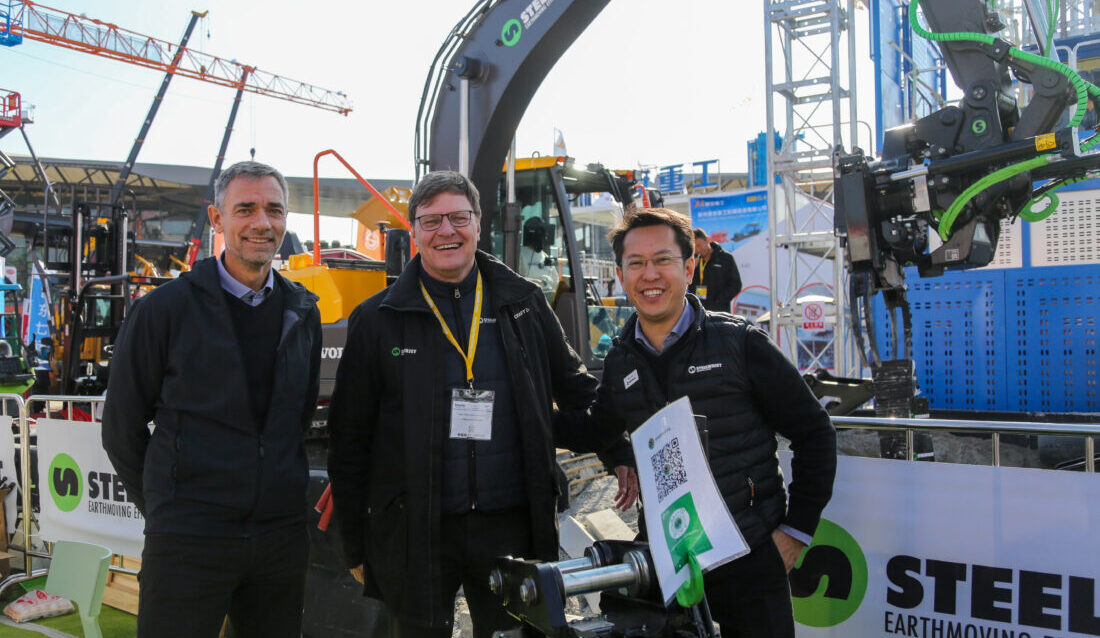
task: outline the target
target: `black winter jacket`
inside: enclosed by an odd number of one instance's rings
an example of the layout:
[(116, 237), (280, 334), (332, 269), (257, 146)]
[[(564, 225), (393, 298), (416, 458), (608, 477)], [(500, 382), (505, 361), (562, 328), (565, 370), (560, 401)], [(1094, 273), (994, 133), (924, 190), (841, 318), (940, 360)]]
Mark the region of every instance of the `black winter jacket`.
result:
[[(321, 337), (316, 295), (275, 273), (275, 285), (281, 286), (284, 299), (283, 323), (266, 422), (258, 425), (251, 409), (242, 356), (214, 258), (198, 262), (192, 270), (156, 289), (137, 302), (119, 332), (112, 361), (103, 418), (102, 437), (104, 448), (132, 498), (146, 517), (145, 532), (230, 537), (247, 536), (304, 520), (308, 469), (303, 440), (317, 402)], [(146, 424), (156, 422), (151, 436)]]
[[(447, 432), (437, 426), (441, 412), (449, 415), (450, 401), (436, 400), (444, 383), (443, 357), (453, 349), (424, 300), (418, 284), (422, 267), (418, 255), (393, 285), (362, 303), (350, 316), (347, 344), (340, 364), (328, 422), (330, 433), (329, 469), (337, 518), (349, 567), (365, 563), (366, 595), (380, 599), (409, 623), (445, 628), (454, 600), (441, 590), (440, 545), (442, 451)], [(475, 257), (486, 287), (491, 290), (491, 308), (483, 308), (483, 317), (495, 317), (512, 383), (521, 440), (527, 499), (536, 559), (557, 560), (558, 542), (555, 502), (559, 491), (554, 476), (555, 446), (581, 451), (602, 450), (605, 465), (631, 464), (631, 452), (622, 432), (569, 426), (554, 410), (583, 411), (594, 401), (596, 382), (565, 339), (561, 326), (538, 287), (515, 274), (492, 256), (479, 251)]]
[[(811, 536), (831, 495), (836, 463), (835, 431), (828, 416), (797, 371), (761, 330), (750, 325), (744, 318), (705, 311), (697, 297), (687, 295), (696, 313), (693, 326), (651, 365), (651, 357), (643, 354), (634, 337), (637, 314), (628, 320), (605, 360), (604, 374), (593, 414), (597, 420), (633, 431), (657, 411), (678, 398), (688, 395), (694, 413), (707, 416), (710, 467), (728, 508), (751, 548), (764, 540), (782, 523)], [(791, 440), (793, 478), (788, 508), (782, 473), (778, 464), (776, 432)], [(667, 372), (667, 392), (662, 392), (658, 375)]]
[(702, 282), (707, 289), (706, 299), (701, 299), (703, 305), (707, 310), (730, 313), (732, 301), (740, 292), (742, 288), (742, 282), (736, 262), (732, 254), (723, 250), (717, 242), (710, 242), (712, 252), (704, 272), (701, 261), (697, 259), (696, 267), (690, 287), (689, 292), (696, 294), (702, 276)]

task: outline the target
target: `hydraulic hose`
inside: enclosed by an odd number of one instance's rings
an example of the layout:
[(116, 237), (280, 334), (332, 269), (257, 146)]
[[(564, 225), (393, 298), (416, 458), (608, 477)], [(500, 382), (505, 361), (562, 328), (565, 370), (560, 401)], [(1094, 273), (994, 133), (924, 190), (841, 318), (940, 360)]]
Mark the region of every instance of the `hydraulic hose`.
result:
[(1053, 161), (1056, 156), (1050, 155), (1044, 155), (1010, 165), (993, 172), (981, 178), (961, 193), (952, 203), (940, 218), (937, 232), (945, 242), (950, 238), (952, 225), (966, 204), (982, 191), (1000, 182)]
[[(1007, 166), (984, 177), (967, 188), (942, 214), (938, 210), (936, 215), (939, 220), (938, 233), (945, 242), (950, 238), (952, 226), (964, 207), (981, 191), (1014, 176), (1055, 160), (1055, 155), (1045, 155)], [(1089, 93), (1100, 101), (1100, 88), (1085, 80), (1075, 71), (1061, 62), (1030, 53), (1013, 46), (1009, 50), (1009, 55), (1018, 60), (1051, 69), (1064, 75), (1074, 88), (1077, 98), (1073, 117), (1069, 124), (1070, 128), (1079, 126), (1085, 115)], [(965, 41), (976, 42), (992, 46), (996, 39), (989, 34), (973, 32), (953, 32), (935, 33), (922, 28), (917, 15), (919, 0), (913, 0), (909, 7), (909, 22), (914, 32), (926, 39), (936, 42), (954, 42)], [(1058, 199), (1053, 193), (1057, 189), (1082, 180), (1084, 176), (1061, 181), (1032, 198), (1020, 212), (1020, 217), (1029, 222), (1041, 221), (1050, 215), (1057, 207)], [(1048, 52), (1052, 45), (1054, 30), (1053, 18), (1059, 6), (1059, 0), (1048, 0), (1048, 14), (1051, 19), (1047, 34)], [(1088, 151), (1100, 142), (1100, 135), (1094, 135), (1080, 146), (1082, 152)], [(1047, 199), (1048, 205), (1041, 211), (1033, 211), (1033, 207), (1043, 198)]]
[[(1054, 70), (1064, 75), (1073, 86), (1077, 95), (1074, 114), (1069, 126), (1074, 127), (1079, 125), (1084, 116), (1087, 104), (1087, 94), (1091, 93), (1096, 97), (1100, 97), (1100, 89), (1087, 82), (1072, 69), (1060, 62), (1032, 54), (1012, 46), (1009, 50), (1009, 55), (1019, 60)], [(914, 32), (926, 39), (936, 42), (956, 42), (967, 41), (976, 42), (992, 46), (997, 40), (989, 34), (974, 32), (954, 32), (934, 33), (923, 28), (919, 23), (917, 15), (919, 0), (913, 0), (909, 6), (909, 22)]]

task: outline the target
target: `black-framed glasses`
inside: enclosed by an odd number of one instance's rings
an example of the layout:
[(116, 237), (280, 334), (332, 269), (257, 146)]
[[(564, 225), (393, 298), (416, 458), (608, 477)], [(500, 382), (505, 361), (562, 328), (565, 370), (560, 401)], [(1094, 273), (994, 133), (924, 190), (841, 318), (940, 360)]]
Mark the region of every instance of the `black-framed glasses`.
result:
[(448, 213), (438, 214), (429, 214), (417, 215), (415, 221), (420, 224), (421, 229), (427, 231), (433, 231), (439, 229), (442, 225), (443, 218), (448, 218), (452, 227), (459, 228), (469, 226), (474, 216), (473, 210), (460, 210)]
[(627, 271), (634, 272), (640, 272), (645, 270), (647, 263), (652, 262), (654, 266), (657, 270), (667, 270), (672, 268), (678, 263), (683, 261), (683, 258), (665, 254), (648, 259), (638, 258), (632, 258), (626, 261), (624, 266)]

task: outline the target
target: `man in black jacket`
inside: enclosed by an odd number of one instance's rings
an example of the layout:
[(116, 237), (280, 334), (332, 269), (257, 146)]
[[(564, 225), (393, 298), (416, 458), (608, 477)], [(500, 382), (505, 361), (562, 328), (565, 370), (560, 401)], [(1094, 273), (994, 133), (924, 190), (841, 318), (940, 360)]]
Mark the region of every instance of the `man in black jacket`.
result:
[[(689, 396), (694, 412), (707, 417), (710, 468), (729, 510), (752, 552), (705, 575), (706, 596), (723, 635), (746, 637), (795, 636), (787, 574), (811, 539), (831, 494), (836, 463), (835, 432), (828, 417), (793, 366), (762, 332), (739, 317), (707, 311), (696, 296), (685, 293), (694, 269), (691, 226), (686, 218), (666, 208), (631, 211), (610, 235), (623, 288), (637, 309), (607, 355), (594, 420), (632, 431), (662, 407), (683, 396)], [(793, 478), (788, 499), (777, 456), (776, 432), (791, 441)]]
[(352, 313), (329, 414), (330, 442), (329, 468), (335, 507), (349, 568), (364, 582), (364, 594), (383, 600), (394, 616), (398, 635), (450, 638), (455, 593), (462, 585), (478, 638), (518, 625), (488, 591), (488, 574), (494, 557), (505, 555), (545, 560), (558, 559), (554, 446), (599, 451), (606, 466), (614, 468), (620, 482), (618, 505), (628, 508), (638, 493), (629, 447), (621, 431), (569, 427), (555, 411), (583, 411), (594, 401), (596, 382), (568, 343), (541, 290), (489, 255), (476, 250), (480, 229), (479, 195), (472, 183), (458, 172), (442, 171), (428, 174), (413, 190), (408, 208), (419, 253), (393, 285), (364, 302)]
[(730, 313), (733, 299), (740, 293), (742, 286), (739, 270), (732, 254), (724, 251), (718, 243), (709, 241), (706, 232), (696, 227), (693, 232), (694, 238), (694, 249), (696, 264), (689, 291), (698, 297), (706, 310)]
[(191, 271), (149, 293), (134, 306), (116, 341), (103, 417), (103, 445), (126, 489), (146, 518), (137, 635), (144, 637), (216, 637), (227, 613), (235, 636), (298, 637), (301, 627), (308, 548), (305, 504), (308, 469), (302, 436), (310, 423), (318, 395), (321, 334), (315, 295), (271, 270), (271, 261), (285, 234), (287, 183), (278, 170), (253, 162), (240, 162), (220, 173), (209, 215), (213, 229), (225, 236), (223, 257), (201, 260)]

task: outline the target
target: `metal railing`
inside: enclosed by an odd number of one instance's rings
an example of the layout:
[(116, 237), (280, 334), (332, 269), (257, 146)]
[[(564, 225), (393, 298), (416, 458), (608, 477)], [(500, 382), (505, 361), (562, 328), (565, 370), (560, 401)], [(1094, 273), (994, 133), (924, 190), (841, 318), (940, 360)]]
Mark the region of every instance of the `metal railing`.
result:
[[(52, 558), (50, 553), (33, 549), (31, 539), (35, 519), (30, 489), (24, 487), (34, 485), (34, 479), (31, 475), (31, 453), (37, 446), (33, 443), (35, 419), (30, 415), (41, 413), (47, 417), (56, 416), (73, 421), (74, 411), (85, 407), (93, 422), (98, 422), (104, 397), (64, 395), (40, 395), (26, 399), (16, 394), (0, 394), (0, 404), (8, 407), (9, 401), (14, 402), (18, 409), (18, 414), (10, 415), (17, 424), (19, 435), (17, 441), (20, 467), (19, 484), (21, 503), (22, 536), (21, 543), (12, 542), (10, 548), (23, 553), (24, 573), (10, 576), (0, 581), (0, 591), (13, 584), (45, 574), (47, 570), (33, 568), (33, 558)], [(137, 570), (111, 564), (109, 570), (136, 576)], [(6, 529), (0, 532), (6, 534)]]
[(862, 429), (904, 431), (906, 436), (906, 458), (913, 458), (914, 446), (914, 431), (991, 434), (992, 466), (1000, 466), (1000, 434), (1013, 434), (1065, 436), (1076, 436), (1083, 437), (1085, 472), (1095, 473), (1095, 454), (1093, 436), (1100, 436), (1100, 423), (1078, 424), (1060, 423), (929, 419), (873, 417), (835, 416), (831, 418), (834, 426)]

